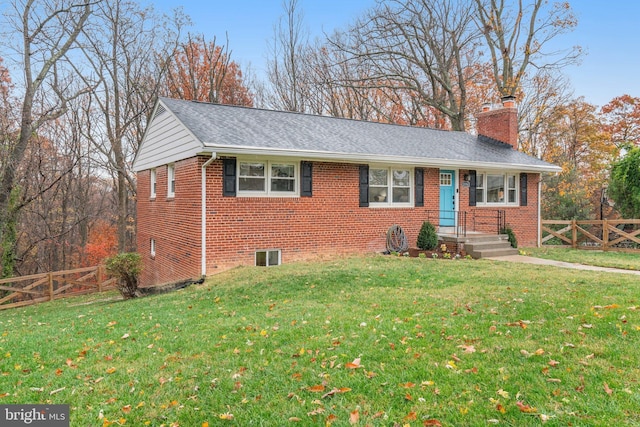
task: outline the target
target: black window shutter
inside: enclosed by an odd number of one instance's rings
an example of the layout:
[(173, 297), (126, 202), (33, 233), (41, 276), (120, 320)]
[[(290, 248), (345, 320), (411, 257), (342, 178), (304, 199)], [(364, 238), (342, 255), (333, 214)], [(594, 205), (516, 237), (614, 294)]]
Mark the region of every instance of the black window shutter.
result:
[(527, 206), (527, 174), (525, 173), (521, 173), (520, 176), (520, 206)]
[(236, 158), (223, 158), (223, 196), (232, 197), (236, 196)]
[(424, 170), (420, 168), (416, 168), (414, 173), (415, 177), (415, 200), (414, 207), (424, 207)]
[(359, 169), (359, 207), (369, 207), (369, 165), (361, 165)]
[(477, 202), (476, 198), (477, 178), (477, 174), (475, 170), (469, 170), (470, 185), (469, 188), (469, 206), (476, 206)]
[(301, 161), (301, 197), (312, 197), (312, 162), (306, 161)]

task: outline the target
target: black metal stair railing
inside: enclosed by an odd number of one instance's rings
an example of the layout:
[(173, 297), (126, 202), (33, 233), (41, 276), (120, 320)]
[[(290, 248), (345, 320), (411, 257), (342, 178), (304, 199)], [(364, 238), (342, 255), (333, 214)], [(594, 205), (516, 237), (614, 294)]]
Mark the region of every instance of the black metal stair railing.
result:
[[(439, 227), (449, 227), (454, 228), (456, 237), (466, 236), (468, 231), (476, 231), (499, 234), (506, 226), (506, 212), (503, 210), (487, 209), (478, 209), (471, 211), (453, 211), (431, 210), (426, 211), (427, 216), (426, 220)], [(444, 225), (449, 223), (454, 218), (454, 225)]]

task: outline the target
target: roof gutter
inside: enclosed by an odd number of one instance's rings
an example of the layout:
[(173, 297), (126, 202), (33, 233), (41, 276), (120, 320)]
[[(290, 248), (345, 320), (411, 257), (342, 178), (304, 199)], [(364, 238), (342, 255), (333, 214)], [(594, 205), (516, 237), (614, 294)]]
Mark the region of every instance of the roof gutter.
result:
[(206, 178), (206, 168), (217, 158), (217, 154), (214, 152), (210, 152), (211, 157), (202, 165), (201, 172), (201, 276), (204, 277), (207, 273), (207, 268), (206, 251), (207, 247), (206, 242), (207, 229), (206, 206), (206, 197), (207, 193)]
[(275, 156), (305, 158), (310, 160), (351, 163), (393, 163), (424, 167), (472, 169), (495, 169), (537, 173), (546, 172), (561, 172), (563, 168), (550, 164), (531, 165), (488, 162), (467, 161), (452, 159), (429, 158), (402, 156), (385, 156), (378, 154), (345, 153), (322, 152), (310, 150), (299, 150), (264, 148), (246, 147), (223, 147), (219, 146), (215, 148), (218, 154), (239, 155)]

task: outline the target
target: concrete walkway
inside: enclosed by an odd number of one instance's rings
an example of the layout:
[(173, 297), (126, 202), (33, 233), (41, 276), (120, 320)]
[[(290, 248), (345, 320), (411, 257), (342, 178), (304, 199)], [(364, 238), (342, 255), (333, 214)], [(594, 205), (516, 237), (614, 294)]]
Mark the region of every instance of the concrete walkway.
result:
[(494, 257), (482, 258), (484, 259), (509, 262), (524, 263), (538, 265), (544, 265), (581, 270), (590, 271), (627, 274), (640, 275), (640, 271), (604, 267), (600, 267), (566, 262), (551, 260), (520, 255), (512, 255), (508, 256)]

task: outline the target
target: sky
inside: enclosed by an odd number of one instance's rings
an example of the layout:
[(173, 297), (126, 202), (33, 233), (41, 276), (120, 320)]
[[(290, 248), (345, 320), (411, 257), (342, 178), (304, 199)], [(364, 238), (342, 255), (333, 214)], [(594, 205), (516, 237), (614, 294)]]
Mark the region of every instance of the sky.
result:
[[(554, 41), (561, 48), (580, 45), (586, 53), (582, 59), (581, 64), (565, 68), (564, 72), (568, 77), (576, 97), (583, 96), (587, 102), (600, 106), (604, 105), (617, 96), (627, 94), (640, 98), (640, 33), (637, 29), (640, 12), (640, 2), (633, 0), (572, 0), (571, 5), (578, 19), (578, 27), (571, 33), (562, 35)], [(231, 59), (240, 64), (243, 69), (250, 67), (258, 77), (264, 76), (268, 42), (273, 39), (274, 27), (283, 13), (282, 0), (149, 0), (158, 11), (169, 13), (175, 8), (182, 6), (185, 13), (191, 17), (194, 26), (189, 29), (192, 33), (203, 33), (208, 40), (216, 36), (219, 43), (228, 36)], [(365, 11), (375, 5), (375, 0), (298, 0), (303, 16), (303, 23), (312, 38), (345, 28)]]

